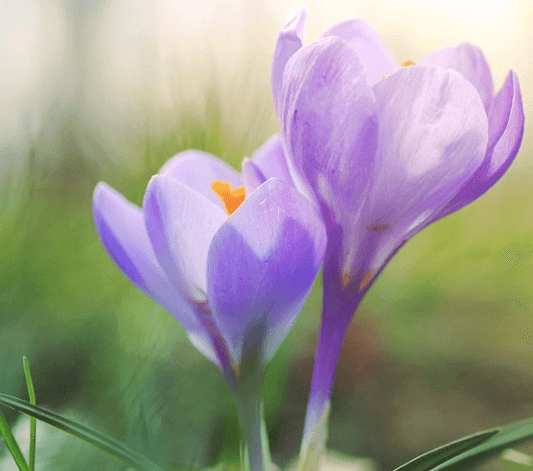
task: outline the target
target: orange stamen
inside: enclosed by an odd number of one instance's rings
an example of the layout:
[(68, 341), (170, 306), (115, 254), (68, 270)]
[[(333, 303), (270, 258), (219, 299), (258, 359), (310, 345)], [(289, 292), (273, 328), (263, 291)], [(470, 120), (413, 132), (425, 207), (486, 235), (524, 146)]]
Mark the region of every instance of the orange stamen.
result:
[(222, 201), (225, 209), (228, 215), (233, 214), (236, 210), (242, 203), (245, 199), (245, 187), (243, 186), (238, 187), (232, 190), (230, 182), (224, 182), (216, 180), (211, 184), (212, 190), (217, 194)]
[(364, 278), (359, 287), (360, 292), (361, 291), (368, 285), (372, 278), (376, 270), (372, 269), (368, 272), (367, 272)]
[(409, 60), (405, 62), (401, 65), (404, 67), (412, 66), (416, 65), (414, 61)]
[(344, 273), (342, 277), (342, 281), (343, 287), (344, 288), (346, 287), (350, 280), (350, 275), (348, 273)]

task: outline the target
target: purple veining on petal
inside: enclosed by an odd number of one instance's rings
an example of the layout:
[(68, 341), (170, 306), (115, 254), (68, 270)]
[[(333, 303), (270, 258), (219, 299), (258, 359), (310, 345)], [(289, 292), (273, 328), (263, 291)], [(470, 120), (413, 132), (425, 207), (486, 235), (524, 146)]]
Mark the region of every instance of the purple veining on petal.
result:
[(287, 64), (282, 92), (283, 107), (280, 117), (281, 134), (284, 138), (290, 171), (297, 188), (305, 195), (323, 209), (324, 218), (343, 225), (349, 231), (349, 222), (354, 220), (361, 210), (372, 174), (377, 135), (377, 120), (373, 95), (366, 83), (364, 69), (353, 49), (343, 39), (329, 37), (314, 42), (298, 51)]

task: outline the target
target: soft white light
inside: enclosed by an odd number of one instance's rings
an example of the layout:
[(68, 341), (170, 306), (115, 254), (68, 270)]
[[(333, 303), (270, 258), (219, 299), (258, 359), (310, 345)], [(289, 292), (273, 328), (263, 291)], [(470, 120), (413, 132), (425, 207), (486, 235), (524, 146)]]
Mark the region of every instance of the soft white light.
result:
[(419, 4), (462, 16), (467, 16), (479, 20), (492, 20), (503, 14), (515, 0), (414, 0)]

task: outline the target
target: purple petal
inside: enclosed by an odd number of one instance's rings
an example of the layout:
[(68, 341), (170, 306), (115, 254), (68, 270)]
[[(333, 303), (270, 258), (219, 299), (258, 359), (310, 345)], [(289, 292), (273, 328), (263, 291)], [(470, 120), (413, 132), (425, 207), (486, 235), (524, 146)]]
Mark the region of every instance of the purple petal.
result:
[(156, 175), (149, 182), (143, 203), (143, 209), (145, 226), (157, 259), (171, 281), (182, 290), (186, 297), (196, 303), (206, 302), (207, 297), (206, 269), (208, 249), (214, 234), (227, 217), (222, 210), (201, 194), (183, 183), (168, 177)]
[(245, 158), (242, 163), (242, 176), (245, 188), (246, 194), (249, 195), (257, 188), (267, 179), (263, 173), (260, 169), (251, 159)]
[(145, 229), (141, 210), (107, 185), (101, 182), (96, 187), (93, 198), (93, 212), (97, 229), (104, 246), (113, 260), (136, 286), (176, 318), (185, 330), (197, 348), (216, 363), (215, 355), (208, 338), (207, 334), (199, 322), (192, 306), (174, 286), (169, 280), (157, 261)]
[(180, 153), (171, 158), (161, 169), (159, 173), (160, 175), (173, 178), (183, 183), (197, 191), (221, 208), (224, 208), (222, 201), (216, 193), (212, 190), (211, 185), (216, 180), (231, 183), (232, 188), (242, 185), (242, 178), (236, 171), (221, 160), (208, 153), (194, 150), (189, 150)]
[(271, 76), (271, 81), (274, 104), (276, 112), (279, 117), (279, 102), (285, 66), (287, 62), (296, 51), (302, 47), (303, 40), (302, 36), (306, 18), (306, 13), (305, 9), (300, 9), (286, 21), (280, 32), (275, 48), (272, 65)]
[(455, 47), (448, 47), (434, 52), (421, 61), (421, 64), (433, 64), (438, 65), (446, 69), (451, 69), (457, 71), (465, 78), (470, 81), (479, 92), (487, 113), (489, 112), (493, 97), (493, 82), (490, 68), (482, 52), (479, 48), (467, 43), (463, 43)]
[[(511, 71), (508, 75), (506, 82), (498, 94), (495, 99), (495, 105), (489, 117), (490, 123), (494, 122), (494, 128), (498, 128), (499, 114), (498, 109), (506, 105), (510, 108), (509, 118), (505, 129), (497, 141), (493, 144), (493, 148), (487, 173), (491, 186), (506, 172), (517, 154), (521, 144), (524, 131), (524, 114), (521, 93), (518, 78), (515, 73)], [(509, 102), (507, 96), (512, 89), (512, 98)], [(494, 138), (500, 133), (494, 132)]]
[(252, 158), (252, 160), (259, 168), (266, 179), (271, 178), (277, 178), (288, 183), (292, 184), (292, 180), (287, 163), (287, 161), (283, 147), (283, 142), (280, 135), (276, 135), (271, 138), (260, 148), (256, 151)]
[(487, 117), (478, 93), (471, 84), (456, 72), (432, 66), (419, 66), (403, 69), (383, 80), (374, 87), (379, 108), (379, 144), (376, 156), (376, 170), (375, 179), (369, 195), (370, 224), (393, 226), (400, 223), (410, 225), (427, 211), (435, 211), (444, 205), (472, 175), (482, 162), (486, 150), (488, 135)]
[(334, 36), (343, 39), (353, 47), (365, 68), (368, 86), (372, 86), (384, 77), (396, 71), (398, 68), (394, 59), (378, 34), (364, 21), (360, 19), (350, 19), (337, 24), (324, 33), (322, 37)]
[[(328, 226), (335, 223), (350, 231), (363, 205), (367, 188), (372, 175), (377, 136), (377, 121), (374, 97), (367, 85), (364, 69), (355, 52), (345, 41), (338, 38), (328, 37), (303, 48), (292, 57), (286, 68), (280, 123), (282, 135), (285, 141), (289, 166), (295, 183), (300, 191), (321, 206)], [(345, 232), (344, 239), (351, 244), (351, 235)]]
[(258, 188), (220, 228), (213, 238), (209, 254), (208, 267), (208, 284), (209, 302), (224, 338), (228, 341), (234, 360), (238, 362), (251, 348), (260, 351), (264, 362), (270, 357), (289, 331), (303, 303), (321, 265), (326, 243), (325, 229), (322, 220), (311, 204), (293, 188), (277, 179), (270, 179)]
[(497, 182), (507, 170), (516, 156), (520, 147), (524, 130), (524, 115), (521, 94), (517, 76), (510, 71), (502, 88), (494, 100), (489, 119), (489, 126), (492, 142), (488, 149), (483, 163), (469, 181), (465, 183), (461, 189), (455, 196), (430, 222), (433, 222), (469, 204), (483, 194)]

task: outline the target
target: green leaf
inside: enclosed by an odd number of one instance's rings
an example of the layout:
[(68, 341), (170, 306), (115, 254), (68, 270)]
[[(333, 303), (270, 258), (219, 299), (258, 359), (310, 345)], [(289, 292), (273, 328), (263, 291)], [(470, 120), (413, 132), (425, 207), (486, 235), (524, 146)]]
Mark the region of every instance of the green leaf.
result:
[(4, 417), (0, 411), (0, 433), (3, 437), (8, 448), (20, 471), (30, 471), (30, 470), (14, 437), (11, 430)]
[[(15, 397), (0, 393), (0, 404), (12, 408), (44, 422), (84, 441), (112, 455), (140, 471), (163, 471), (163, 469), (152, 462), (142, 455), (132, 450), (117, 440), (87, 426), (75, 422), (43, 408), (29, 403), (25, 401)], [(30, 471), (27, 467), (23, 469)]]
[(459, 440), (426, 453), (399, 467), (394, 471), (463, 471), (500, 454), (505, 449), (533, 438), (533, 418), (479, 433)]
[(443, 446), (430, 451), (422, 455), (395, 469), (394, 471), (429, 471), (435, 469), (436, 466), (478, 445), (498, 432), (493, 430), (482, 432), (466, 437)]
[[(36, 436), (36, 421), (35, 417), (30, 417), (30, 438), (29, 461), (29, 466), (31, 471), (35, 471), (35, 458)], [(30, 370), (29, 361), (25, 355), (23, 358), (23, 365), (30, 403), (30, 404), (35, 405), (36, 403), (36, 397)]]

